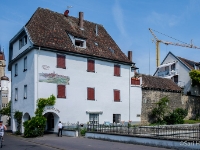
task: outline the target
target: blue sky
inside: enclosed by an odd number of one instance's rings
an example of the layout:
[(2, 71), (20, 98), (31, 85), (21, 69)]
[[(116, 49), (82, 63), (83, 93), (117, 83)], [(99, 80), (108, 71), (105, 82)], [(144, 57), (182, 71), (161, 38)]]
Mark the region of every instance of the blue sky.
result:
[[(139, 73), (153, 74), (156, 68), (155, 51), (155, 45), (152, 41), (153, 37), (147, 28), (151, 28), (158, 31), (185, 42), (188, 43), (193, 39), (193, 44), (200, 47), (200, 1), (198, 0), (36, 0), (32, 1), (24, 0), (0, 0), (0, 43), (2, 48), (3, 46), (8, 61), (8, 53), (9, 41), (27, 22), (38, 7), (47, 8), (54, 11), (62, 13), (67, 9), (67, 6), (73, 6), (70, 10), (70, 15), (78, 18), (78, 11), (84, 11), (84, 19), (89, 21), (98, 23), (103, 25), (124, 53), (127, 54), (128, 49), (133, 51), (133, 60), (139, 68)], [(167, 46), (162, 44), (160, 45), (161, 53), (161, 62), (166, 55), (170, 51), (176, 55), (185, 58), (199, 62), (200, 50), (174, 46)], [(159, 39), (167, 41), (176, 42), (176, 41), (157, 33), (155, 33)], [(10, 72), (6, 73), (10, 75)]]

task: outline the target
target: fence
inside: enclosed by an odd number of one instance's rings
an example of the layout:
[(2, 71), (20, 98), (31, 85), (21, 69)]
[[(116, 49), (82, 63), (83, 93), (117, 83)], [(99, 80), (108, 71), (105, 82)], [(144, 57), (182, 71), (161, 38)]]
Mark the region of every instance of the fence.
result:
[(92, 125), (88, 125), (87, 130), (87, 132), (89, 132), (106, 133), (111, 134), (130, 135), (135, 136), (149, 137), (153, 137), (161, 139), (167, 139), (186, 140), (200, 140), (200, 124), (198, 125), (178, 125), (180, 126), (175, 125), (171, 125), (153, 126), (134, 126), (116, 125), (112, 124), (114, 125), (98, 125), (94, 126)]

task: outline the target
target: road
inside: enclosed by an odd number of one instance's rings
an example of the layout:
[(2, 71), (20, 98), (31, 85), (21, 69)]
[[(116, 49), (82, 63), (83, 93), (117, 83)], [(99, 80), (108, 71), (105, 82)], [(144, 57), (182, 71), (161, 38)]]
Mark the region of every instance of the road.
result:
[(153, 147), (147, 146), (130, 144), (114, 142), (105, 141), (92, 139), (83, 138), (65, 137), (67, 136), (59, 137), (55, 137), (57, 136), (52, 134), (50, 135), (45, 135), (44, 137), (34, 138), (23, 138), (18, 136), (10, 135), (10, 133), (6, 133), (4, 138), (5, 140), (3, 145), (3, 149), (12, 150), (169, 150), (169, 149)]

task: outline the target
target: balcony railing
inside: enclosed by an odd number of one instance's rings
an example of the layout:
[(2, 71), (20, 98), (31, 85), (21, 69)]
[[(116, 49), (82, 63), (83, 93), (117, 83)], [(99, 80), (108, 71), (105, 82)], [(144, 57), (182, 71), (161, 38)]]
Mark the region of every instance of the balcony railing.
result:
[(169, 70), (165, 71), (160, 71), (158, 72), (158, 76), (161, 77), (173, 76), (178, 75), (178, 69), (174, 69), (176, 70), (168, 71)]

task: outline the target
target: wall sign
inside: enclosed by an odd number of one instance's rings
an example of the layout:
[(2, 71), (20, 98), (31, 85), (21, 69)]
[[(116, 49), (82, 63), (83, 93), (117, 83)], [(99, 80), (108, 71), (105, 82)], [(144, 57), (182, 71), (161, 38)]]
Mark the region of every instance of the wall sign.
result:
[(59, 112), (61, 111), (56, 108), (52, 106), (48, 106), (46, 107), (45, 107), (44, 111), (50, 110), (54, 110), (56, 112), (61, 113)]
[(52, 73), (39, 73), (39, 82), (43, 82), (52, 83), (63, 85), (69, 85), (69, 80), (71, 79), (67, 76), (61, 75), (59, 75), (54, 72)]

